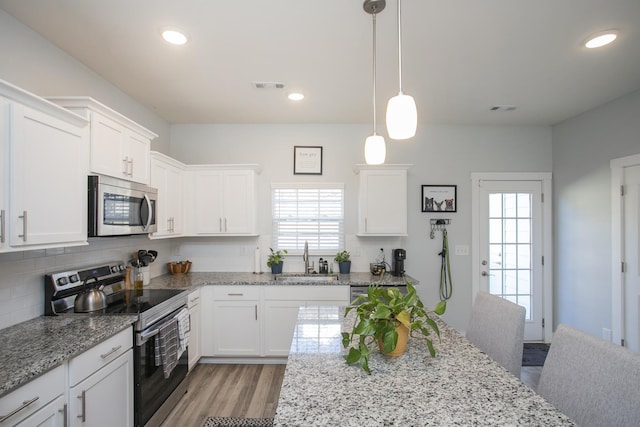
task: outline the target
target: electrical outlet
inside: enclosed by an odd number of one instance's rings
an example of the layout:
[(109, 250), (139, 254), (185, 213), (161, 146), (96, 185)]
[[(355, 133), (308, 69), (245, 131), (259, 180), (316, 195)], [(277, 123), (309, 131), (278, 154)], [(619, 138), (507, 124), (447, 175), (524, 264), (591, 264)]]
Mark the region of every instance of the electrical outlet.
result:
[(602, 328), (602, 338), (610, 342), (612, 341), (612, 330), (607, 328)]
[(468, 256), (469, 254), (469, 246), (467, 245), (457, 245), (454, 247), (454, 251), (455, 255), (460, 256)]

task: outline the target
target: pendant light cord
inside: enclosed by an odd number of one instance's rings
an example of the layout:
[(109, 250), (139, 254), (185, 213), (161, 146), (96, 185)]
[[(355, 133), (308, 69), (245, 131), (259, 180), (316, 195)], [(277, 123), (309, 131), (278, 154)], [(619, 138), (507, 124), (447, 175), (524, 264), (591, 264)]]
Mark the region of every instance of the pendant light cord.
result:
[(401, 22), (401, 0), (398, 0), (397, 6), (398, 32), (398, 57), (399, 79), (399, 93), (402, 93), (402, 32), (401, 27), (402, 29)]
[(373, 134), (376, 135), (376, 67), (376, 12), (375, 7), (372, 14), (373, 26)]

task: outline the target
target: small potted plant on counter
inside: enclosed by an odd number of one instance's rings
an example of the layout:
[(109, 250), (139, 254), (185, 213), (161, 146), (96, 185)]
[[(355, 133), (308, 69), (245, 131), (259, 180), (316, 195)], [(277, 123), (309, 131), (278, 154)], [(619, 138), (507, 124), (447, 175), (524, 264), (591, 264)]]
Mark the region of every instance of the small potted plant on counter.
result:
[(289, 252), (286, 249), (274, 251), (271, 247), (267, 262), (267, 266), (271, 268), (272, 274), (281, 274), (283, 269), (283, 260), (284, 254), (287, 254)]
[(404, 296), (397, 288), (383, 287), (374, 284), (368, 287), (367, 294), (358, 297), (346, 308), (345, 317), (352, 309), (357, 312), (352, 332), (342, 332), (342, 343), (344, 348), (349, 348), (348, 354), (344, 356), (348, 364), (359, 364), (364, 371), (370, 374), (369, 361), (372, 345), (377, 345), (382, 353), (391, 356), (399, 356), (403, 354), (409, 337), (415, 333), (420, 333), (425, 340), (430, 354), (434, 358), (436, 353), (430, 335), (432, 331), (439, 337), (440, 333), (437, 324), (429, 315), (431, 312), (441, 316), (446, 311), (446, 301), (440, 301), (432, 312), (428, 311), (418, 296), (412, 284), (405, 279), (407, 286), (407, 292)]
[(350, 254), (348, 251), (344, 250), (337, 253), (334, 259), (334, 261), (338, 263), (339, 269), (340, 274), (350, 274), (350, 269), (351, 265)]

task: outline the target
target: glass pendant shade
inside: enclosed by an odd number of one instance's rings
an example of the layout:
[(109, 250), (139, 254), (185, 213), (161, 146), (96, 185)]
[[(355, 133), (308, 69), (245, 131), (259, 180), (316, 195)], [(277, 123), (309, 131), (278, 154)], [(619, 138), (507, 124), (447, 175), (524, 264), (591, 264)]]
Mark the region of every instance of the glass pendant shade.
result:
[(385, 160), (386, 156), (386, 147), (385, 142), (383, 137), (374, 133), (374, 134), (368, 137), (365, 142), (365, 160), (367, 164), (372, 165), (376, 165), (383, 164)]
[(417, 108), (413, 97), (399, 92), (399, 94), (393, 97), (388, 101), (386, 113), (386, 123), (388, 135), (391, 139), (400, 140), (411, 138), (415, 136), (417, 125)]

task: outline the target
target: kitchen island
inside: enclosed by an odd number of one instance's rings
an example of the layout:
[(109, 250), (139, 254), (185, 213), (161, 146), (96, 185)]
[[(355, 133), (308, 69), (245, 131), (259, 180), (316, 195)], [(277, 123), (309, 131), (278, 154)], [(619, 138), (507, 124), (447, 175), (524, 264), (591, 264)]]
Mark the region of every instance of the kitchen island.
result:
[(348, 366), (342, 357), (346, 353), (342, 348), (340, 333), (351, 329), (354, 319), (353, 312), (345, 320), (344, 307), (302, 307), (299, 313), (274, 421), (274, 426), (349, 426), (484, 425), (488, 426), (521, 425), (574, 425), (573, 422), (441, 320), (437, 318), (442, 340), (434, 340), (438, 355), (432, 359), (423, 340), (411, 338), (405, 354), (396, 358), (381, 355), (377, 350), (372, 353), (369, 363), (372, 372), (369, 376), (357, 366)]

